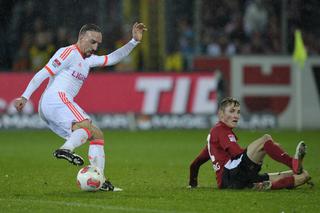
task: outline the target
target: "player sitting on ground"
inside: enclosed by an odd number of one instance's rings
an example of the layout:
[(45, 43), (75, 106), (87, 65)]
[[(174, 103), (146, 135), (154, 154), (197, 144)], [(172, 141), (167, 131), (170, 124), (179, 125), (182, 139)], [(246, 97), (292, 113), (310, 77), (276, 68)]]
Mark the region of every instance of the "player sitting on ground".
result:
[[(206, 146), (190, 165), (190, 169), (189, 188), (197, 187), (198, 183), (197, 179), (200, 166), (204, 163), (211, 159), (215, 171), (218, 188), (222, 189), (226, 188), (233, 189), (253, 188), (258, 189), (274, 189), (293, 188), (301, 185), (309, 181), (310, 177), (307, 171), (302, 169), (302, 162), (306, 152), (306, 146), (304, 142), (298, 143), (294, 157), (289, 156), (285, 151), (280, 148), (279, 144), (275, 143), (271, 136), (266, 134), (253, 142), (245, 149), (241, 148), (237, 142), (237, 138), (232, 129), (236, 127), (240, 117), (240, 104), (236, 99), (228, 97), (221, 101), (218, 108), (218, 113), (219, 121), (211, 130), (207, 140), (208, 142)], [(288, 166), (291, 170), (283, 172), (259, 174), (265, 155), (269, 156), (276, 161)]]
[[(15, 106), (18, 111), (21, 111), (30, 97), (45, 79), (49, 78), (49, 82), (46, 89), (42, 95), (39, 105), (39, 115), (47, 124), (51, 130), (66, 140), (62, 146), (54, 152), (54, 156), (59, 159), (64, 159), (75, 165), (84, 165), (83, 158), (74, 153), (74, 149), (82, 145), (88, 140), (90, 141), (88, 153), (90, 164), (99, 168), (104, 173), (105, 164), (104, 141), (103, 132), (96, 126), (92, 123), (90, 118), (74, 100), (87, 77), (91, 68), (101, 66), (107, 66), (114, 65), (127, 56), (142, 39), (143, 31), (146, 30), (144, 23), (135, 23), (132, 28), (132, 39), (126, 44), (112, 53), (102, 56), (98, 56), (94, 54), (102, 40), (102, 34), (100, 28), (93, 24), (86, 24), (80, 30), (77, 43), (69, 46), (60, 48), (49, 61), (46, 66), (39, 71), (32, 79), (21, 97), (16, 99)], [(115, 191), (121, 189), (115, 188), (107, 178), (100, 190), (107, 191)]]

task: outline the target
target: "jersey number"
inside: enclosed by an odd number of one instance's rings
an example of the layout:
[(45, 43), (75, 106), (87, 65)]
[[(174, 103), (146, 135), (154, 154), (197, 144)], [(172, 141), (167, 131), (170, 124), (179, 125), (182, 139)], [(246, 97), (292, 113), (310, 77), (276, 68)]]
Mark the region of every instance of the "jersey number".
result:
[(207, 139), (208, 145), (208, 149), (211, 160), (213, 164), (213, 168), (216, 172), (220, 170), (220, 167), (219, 162), (215, 162), (215, 156), (211, 154), (210, 149), (210, 140), (211, 136), (212, 135), (208, 134)]

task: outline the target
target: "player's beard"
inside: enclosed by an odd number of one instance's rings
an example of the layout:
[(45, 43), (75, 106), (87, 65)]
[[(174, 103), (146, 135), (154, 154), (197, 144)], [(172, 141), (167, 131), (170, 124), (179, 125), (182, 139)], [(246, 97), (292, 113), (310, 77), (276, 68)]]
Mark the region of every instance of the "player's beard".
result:
[(90, 57), (95, 51), (94, 50), (90, 50), (86, 52), (86, 57)]

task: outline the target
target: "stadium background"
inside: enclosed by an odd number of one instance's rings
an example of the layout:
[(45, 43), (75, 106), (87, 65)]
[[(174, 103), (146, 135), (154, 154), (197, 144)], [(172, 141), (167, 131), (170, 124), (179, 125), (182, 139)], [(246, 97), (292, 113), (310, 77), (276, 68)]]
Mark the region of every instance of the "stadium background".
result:
[[(318, 212), (320, 195), (318, 187), (320, 183), (319, 151), (320, 105), (320, 62), (319, 23), (320, 3), (316, 0), (283, 0), (279, 1), (231, 0), (93, 0), (89, 1), (75, 0), (0, 0), (0, 145), (0, 212), (150, 212), (155, 213), (238, 212)], [(105, 129), (107, 164), (107, 175), (115, 185), (124, 188), (123, 193), (83, 193), (76, 188), (75, 178), (79, 168), (53, 158), (51, 153), (64, 142), (44, 126), (36, 112), (39, 98), (45, 85), (35, 93), (22, 114), (17, 113), (12, 105), (14, 99), (20, 95), (33, 75), (42, 67), (58, 47), (75, 43), (80, 26), (91, 21), (103, 28), (103, 42), (98, 53), (110, 53), (129, 39), (131, 26), (136, 21), (144, 22), (148, 28), (140, 45), (119, 65), (93, 70), (76, 100), (94, 119), (99, 126)], [(270, 134), (284, 149), (293, 155), (297, 141), (304, 140), (309, 147), (304, 165), (311, 175), (316, 187), (303, 186), (294, 190), (259, 192), (249, 190), (233, 191), (216, 189), (215, 176), (210, 162), (202, 166), (199, 175), (199, 189), (187, 190), (189, 164), (206, 143), (206, 138), (210, 127), (216, 120), (215, 114), (218, 100), (227, 95), (235, 96), (241, 103), (242, 118), (236, 133), (242, 147), (264, 134)], [(304, 67), (300, 67), (292, 59), (294, 47), (294, 31), (299, 28), (308, 54)], [(289, 169), (267, 157), (261, 172), (283, 171)], [(76, 150), (79, 155), (86, 156), (88, 147), (85, 145)]]
[[(145, 129), (166, 127), (171, 128), (208, 128), (214, 123), (217, 102), (224, 96), (229, 95), (237, 97), (242, 103), (243, 121), (242, 128), (320, 128), (320, 122), (320, 92), (319, 62), (317, 58), (320, 51), (320, 46), (317, 40), (319, 33), (319, 20), (318, 1), (285, 0), (281, 1), (241, 0), (228, 1), (190, 0), (186, 1), (112, 0), (96, 0), (88, 4), (84, 1), (42, 1), (38, 0), (18, 1), (3, 1), (1, 3), (1, 30), (0, 70), (1, 80), (0, 113), (0, 128), (43, 128), (44, 126), (33, 113), (37, 113), (37, 102), (40, 95), (35, 95), (30, 103), (30, 107), (22, 115), (16, 114), (12, 107), (12, 100), (20, 95), (34, 73), (44, 66), (57, 48), (76, 42), (78, 29), (85, 23), (95, 23), (103, 27), (104, 41), (97, 53), (102, 54), (109, 53), (124, 44), (130, 37), (131, 24), (136, 21), (144, 22), (148, 26), (148, 30), (141, 45), (121, 63), (115, 66), (95, 70), (97, 74), (91, 74), (78, 98), (80, 104), (104, 128), (118, 128)], [(294, 33), (295, 29), (300, 29), (309, 56), (303, 69), (295, 64), (291, 58), (294, 47)], [(104, 79), (113, 79), (107, 84), (101, 83), (101, 87), (94, 87), (95, 82)], [(156, 79), (160, 85), (155, 89), (147, 78)], [(31, 125), (16, 124), (20, 120), (30, 120)], [(131, 100), (124, 94), (134, 93)], [(120, 85), (131, 85), (123, 90)], [(151, 86), (138, 86), (149, 82)], [(124, 122), (121, 126), (116, 123), (120, 120)], [(14, 87), (8, 79), (14, 79)], [(110, 74), (100, 75), (107, 70)], [(184, 126), (187, 122), (196, 124)], [(104, 96), (98, 91), (105, 91)]]

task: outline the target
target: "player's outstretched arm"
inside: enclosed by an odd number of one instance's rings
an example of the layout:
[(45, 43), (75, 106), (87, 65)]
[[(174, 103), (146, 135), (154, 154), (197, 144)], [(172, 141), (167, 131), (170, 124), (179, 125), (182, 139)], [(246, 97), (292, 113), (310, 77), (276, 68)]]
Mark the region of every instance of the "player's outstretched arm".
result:
[(145, 31), (147, 31), (147, 29), (143, 23), (139, 23), (137, 22), (133, 25), (132, 30), (132, 38), (128, 43), (116, 50), (109, 54), (105, 56), (96, 56), (94, 55), (89, 58), (89, 61), (90, 67), (105, 66), (110, 66), (116, 64), (129, 55), (134, 48), (141, 42), (144, 30)]
[[(106, 65), (108, 66), (113, 65), (119, 62), (124, 58), (129, 55), (131, 51), (135, 48), (142, 39), (143, 32), (147, 30), (147, 29), (143, 23), (137, 23), (137, 22), (133, 25), (132, 30), (132, 34), (133, 38), (126, 44), (120, 48), (111, 53), (107, 55), (108, 60)], [(96, 65), (92, 65), (93, 68)], [(104, 59), (100, 61), (104, 61)]]
[(142, 40), (143, 34), (144, 31), (148, 31), (147, 30), (146, 26), (142, 23), (135, 22), (132, 28), (132, 36), (134, 40), (140, 42)]
[(50, 76), (49, 72), (44, 68), (43, 68), (35, 75), (29, 83), (26, 89), (22, 95), (22, 96), (16, 99), (14, 103), (16, 109), (20, 112), (24, 107), (26, 103), (36, 89), (40, 86), (42, 82)]

